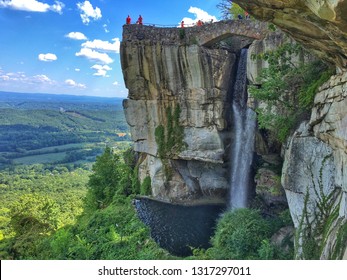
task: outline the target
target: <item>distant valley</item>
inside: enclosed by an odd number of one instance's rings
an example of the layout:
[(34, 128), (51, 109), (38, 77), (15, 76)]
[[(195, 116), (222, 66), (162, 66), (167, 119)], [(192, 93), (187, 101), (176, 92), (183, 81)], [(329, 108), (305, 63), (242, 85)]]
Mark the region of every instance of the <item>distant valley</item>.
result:
[(106, 146), (114, 147), (121, 150), (127, 148), (130, 144), (130, 137), (128, 127), (124, 117), (121, 98), (109, 98), (81, 96), (23, 93), (0, 92), (0, 168), (3, 169), (10, 166), (37, 164), (60, 164), (77, 166), (88, 165), (95, 161), (96, 156), (102, 153)]

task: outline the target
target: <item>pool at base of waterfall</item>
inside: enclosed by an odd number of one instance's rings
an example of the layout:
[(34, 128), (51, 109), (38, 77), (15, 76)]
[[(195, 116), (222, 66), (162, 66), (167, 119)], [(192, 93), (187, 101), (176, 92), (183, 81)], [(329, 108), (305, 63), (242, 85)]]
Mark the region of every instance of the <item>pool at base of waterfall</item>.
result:
[(219, 203), (199, 204), (193, 205), (173, 204), (143, 197), (134, 199), (134, 204), (139, 217), (150, 229), (151, 236), (158, 245), (166, 250), (170, 253), (177, 256), (188, 256), (192, 254), (192, 249), (197, 248), (201, 248), (205, 249), (211, 246), (210, 239), (213, 233), (218, 218), (225, 209), (225, 204)]

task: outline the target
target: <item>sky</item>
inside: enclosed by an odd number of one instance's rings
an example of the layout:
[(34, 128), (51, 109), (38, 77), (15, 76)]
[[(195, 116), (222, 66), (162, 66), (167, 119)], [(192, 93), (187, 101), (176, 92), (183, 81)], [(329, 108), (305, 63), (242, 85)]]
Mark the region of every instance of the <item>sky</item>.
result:
[(217, 7), (220, 0), (177, 0), (173, 1), (159, 0), (91, 0), (87, 1), (61, 0), (0, 0), (0, 91), (31, 93), (44, 93), (82, 95), (112, 97), (127, 97), (128, 92), (125, 87), (121, 68), (119, 51), (123, 27), (127, 14), (131, 16), (132, 22), (136, 22), (138, 15), (142, 15), (144, 24), (170, 25), (175, 26), (183, 20), (187, 23), (195, 22), (200, 19), (205, 20), (220, 20), (221, 14)]

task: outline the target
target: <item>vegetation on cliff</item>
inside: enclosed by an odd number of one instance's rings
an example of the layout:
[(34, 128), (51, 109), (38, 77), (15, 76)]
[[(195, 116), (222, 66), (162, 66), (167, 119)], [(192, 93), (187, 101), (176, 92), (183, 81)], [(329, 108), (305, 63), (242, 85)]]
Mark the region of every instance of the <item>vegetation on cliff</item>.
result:
[(267, 61), (269, 66), (263, 69), (258, 79), (260, 86), (252, 85), (249, 88), (250, 93), (256, 100), (260, 101), (263, 105), (256, 109), (258, 116), (258, 121), (259, 127), (271, 131), (274, 138), (283, 143), (295, 127), (303, 120), (308, 118), (313, 104), (314, 98), (319, 86), (323, 84), (332, 74), (332, 70), (322, 61), (310, 58), (306, 55), (306, 59), (302, 59), (305, 54), (300, 44), (286, 43), (274, 50), (262, 53), (252, 59), (261, 59)]
[(180, 123), (179, 119), (181, 110), (178, 104), (175, 107), (173, 113), (170, 105), (166, 110), (166, 118), (167, 122), (165, 126), (161, 124), (155, 128), (155, 138), (158, 148), (158, 156), (162, 160), (165, 170), (166, 177), (170, 177), (170, 168), (169, 159), (177, 155), (181, 151), (185, 144), (183, 140), (184, 136), (184, 127)]

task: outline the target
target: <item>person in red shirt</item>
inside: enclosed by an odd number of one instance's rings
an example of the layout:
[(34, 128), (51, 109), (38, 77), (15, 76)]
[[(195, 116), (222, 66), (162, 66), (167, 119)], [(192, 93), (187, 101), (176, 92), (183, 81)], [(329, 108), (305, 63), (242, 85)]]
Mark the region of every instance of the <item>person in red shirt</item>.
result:
[(137, 21), (138, 24), (141, 25), (143, 24), (143, 19), (141, 15), (139, 15), (139, 17)]
[(131, 24), (131, 19), (129, 15), (128, 16), (126, 19), (126, 24)]
[(181, 24), (181, 28), (184, 28), (184, 21), (182, 19)]
[(202, 26), (203, 24), (201, 20), (198, 20), (197, 25), (198, 26)]

